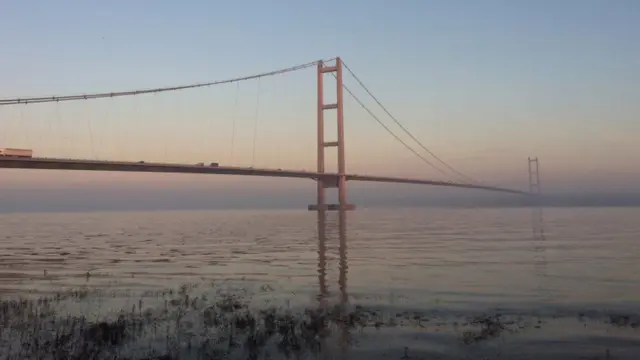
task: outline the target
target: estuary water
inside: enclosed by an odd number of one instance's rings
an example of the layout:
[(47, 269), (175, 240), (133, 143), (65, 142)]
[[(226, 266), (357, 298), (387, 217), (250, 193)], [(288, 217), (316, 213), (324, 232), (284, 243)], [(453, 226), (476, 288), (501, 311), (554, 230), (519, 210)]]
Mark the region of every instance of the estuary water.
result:
[[(482, 359), (486, 358), (545, 359), (640, 359), (640, 208), (456, 209), (410, 208), (402, 209), (361, 209), (345, 214), (341, 225), (339, 213), (329, 213), (321, 220), (314, 211), (192, 211), (53, 213), (0, 213), (0, 294), (3, 298), (44, 296), (65, 290), (84, 289), (93, 300), (66, 305), (65, 312), (89, 312), (98, 317), (144, 299), (146, 306), (162, 307), (163, 300), (154, 301), (163, 290), (190, 287), (198, 297), (208, 291), (219, 295), (222, 288), (239, 290), (257, 307), (273, 304), (291, 309), (309, 308), (318, 304), (341, 304), (376, 317), (373, 325), (352, 332), (337, 354), (347, 359)], [(248, 358), (238, 349), (238, 358)]]

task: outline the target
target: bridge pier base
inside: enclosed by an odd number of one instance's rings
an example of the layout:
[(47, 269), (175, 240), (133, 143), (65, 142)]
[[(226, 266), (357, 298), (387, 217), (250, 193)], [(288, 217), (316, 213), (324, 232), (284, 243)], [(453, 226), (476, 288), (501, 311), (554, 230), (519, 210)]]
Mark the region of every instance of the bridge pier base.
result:
[[(313, 211), (340, 210), (355, 210), (355, 205), (347, 203), (345, 153), (344, 138), (343, 93), (342, 71), (343, 65), (340, 57), (336, 58), (334, 66), (325, 66), (323, 61), (318, 61), (317, 72), (317, 172), (320, 174), (325, 174), (325, 148), (330, 147), (337, 147), (338, 170), (337, 174), (328, 174), (317, 179), (317, 199), (316, 204), (308, 205), (308, 210)], [(337, 122), (337, 141), (325, 141), (324, 112), (328, 110), (335, 110)], [(324, 99), (324, 73), (333, 73), (336, 80), (336, 99), (335, 103), (325, 104)], [(325, 188), (338, 188), (338, 204), (327, 204), (325, 197)]]
[[(339, 204), (324, 204), (323, 206), (315, 204), (311, 204), (313, 205), (308, 205), (308, 210), (311, 211), (340, 211), (341, 209)], [(355, 210), (356, 206), (353, 204), (346, 204), (346, 206), (343, 210), (350, 211)]]

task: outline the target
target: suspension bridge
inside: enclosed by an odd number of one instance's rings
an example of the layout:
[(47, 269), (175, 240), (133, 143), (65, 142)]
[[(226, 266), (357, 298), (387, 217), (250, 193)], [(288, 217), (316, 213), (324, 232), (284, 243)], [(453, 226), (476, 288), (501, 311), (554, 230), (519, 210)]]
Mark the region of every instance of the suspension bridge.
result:
[[(32, 105), (46, 103), (60, 104), (65, 102), (137, 96), (148, 94), (155, 94), (234, 83), (279, 75), (313, 67), (317, 69), (317, 133), (316, 139), (317, 167), (314, 171), (263, 167), (224, 165), (216, 163), (199, 163), (195, 164), (147, 161), (127, 161), (48, 157), (41, 155), (36, 148), (28, 156), (0, 155), (0, 168), (17, 169), (104, 171), (233, 175), (307, 179), (314, 180), (317, 184), (317, 196), (316, 203), (309, 206), (309, 210), (352, 210), (356, 207), (347, 200), (347, 181), (417, 184), (446, 187), (476, 189), (520, 195), (531, 195), (539, 192), (537, 168), (537, 158), (534, 176), (529, 166), (529, 192), (496, 186), (486, 185), (474, 180), (455, 169), (422, 144), (410, 131), (399, 122), (340, 58), (327, 60), (321, 60), (269, 72), (226, 80), (180, 86), (155, 88), (129, 91), (92, 93), (73, 95), (0, 99), (0, 107)], [(344, 102), (345, 92), (369, 114), (387, 132), (424, 163), (444, 174), (453, 175), (457, 180), (441, 180), (370, 175), (349, 173), (346, 168)], [(343, 82), (343, 73), (346, 69), (357, 82), (366, 92), (400, 128), (408, 136), (433, 158), (432, 160), (415, 149), (397, 135), (377, 116)], [(325, 135), (325, 123), (329, 111), (336, 118), (331, 122), (337, 126), (337, 140), (327, 141)], [(329, 103), (325, 99), (325, 74), (332, 75), (335, 81), (335, 101)], [(337, 171), (327, 171), (325, 151), (329, 148), (337, 148)], [(328, 204), (325, 191), (329, 188), (338, 188), (338, 204)], [(0, 144), (0, 148), (12, 148), (12, 144)], [(255, 158), (255, 137), (253, 154)]]

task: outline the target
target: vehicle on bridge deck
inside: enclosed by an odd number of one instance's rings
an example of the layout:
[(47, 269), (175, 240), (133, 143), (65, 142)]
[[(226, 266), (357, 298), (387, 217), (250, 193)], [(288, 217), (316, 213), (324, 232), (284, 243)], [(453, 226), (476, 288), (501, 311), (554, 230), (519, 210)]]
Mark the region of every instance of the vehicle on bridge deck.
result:
[(197, 166), (204, 166), (204, 163), (202, 162), (200, 162), (195, 165)]
[(213, 167), (217, 167), (220, 165), (216, 162), (213, 162), (208, 166)]
[(0, 148), (0, 156), (10, 157), (31, 158), (33, 157), (33, 151), (30, 149), (25, 149), (5, 148)]

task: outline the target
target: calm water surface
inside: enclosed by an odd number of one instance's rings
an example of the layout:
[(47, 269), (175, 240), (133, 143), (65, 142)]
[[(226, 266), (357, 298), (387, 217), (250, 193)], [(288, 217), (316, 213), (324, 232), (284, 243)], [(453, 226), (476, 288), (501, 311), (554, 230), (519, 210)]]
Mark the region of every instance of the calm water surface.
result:
[[(228, 212), (216, 211), (0, 214), (0, 294), (7, 296), (43, 293), (81, 287), (111, 291), (147, 291), (188, 284), (236, 283), (264, 298), (278, 299), (290, 305), (309, 306), (321, 292), (331, 301), (347, 300), (353, 305), (376, 307), (390, 314), (406, 311), (436, 314), (453, 325), (450, 330), (420, 328), (392, 327), (354, 335), (349, 357), (426, 358), (476, 358), (491, 357), (536, 358), (540, 356), (564, 358), (640, 358), (640, 335), (637, 326), (613, 326), (606, 321), (615, 313), (635, 318), (640, 309), (640, 208), (536, 209), (437, 209), (359, 210), (348, 213), (342, 248), (337, 213), (327, 214), (325, 247), (319, 246), (318, 219), (315, 212), (297, 211)], [(489, 345), (460, 345), (456, 319), (498, 311), (547, 324), (525, 334), (512, 335)], [(591, 318), (588, 327), (583, 317)]]

